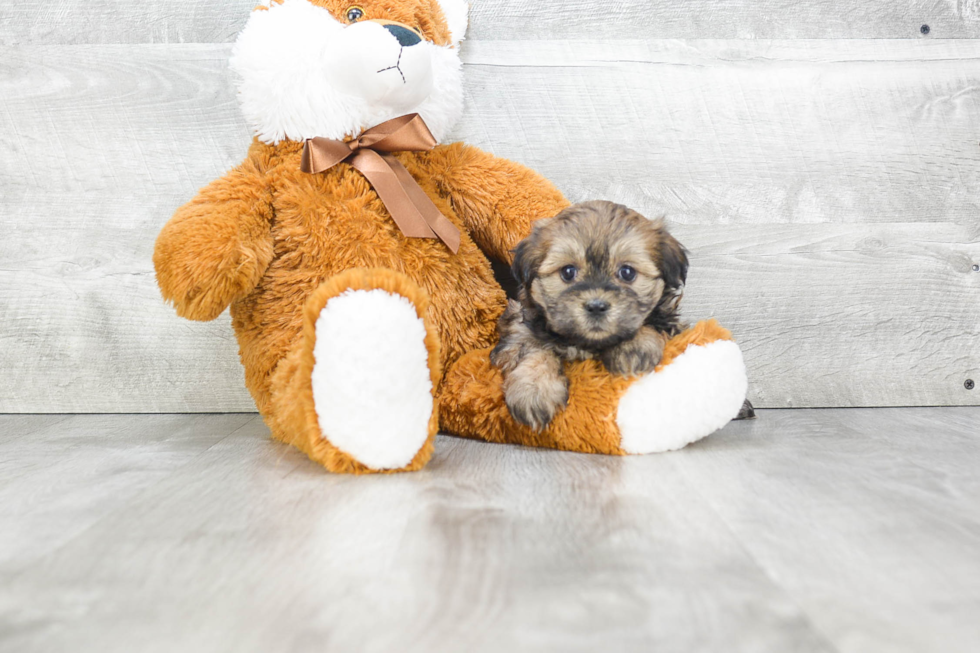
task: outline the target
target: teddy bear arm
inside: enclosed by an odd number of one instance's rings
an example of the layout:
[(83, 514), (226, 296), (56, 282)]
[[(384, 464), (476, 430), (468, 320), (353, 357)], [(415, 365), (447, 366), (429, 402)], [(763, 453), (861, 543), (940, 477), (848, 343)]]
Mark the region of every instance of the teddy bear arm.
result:
[(461, 218), (476, 243), (492, 258), (508, 263), (512, 261), (512, 249), (530, 233), (533, 221), (554, 216), (569, 205), (562, 193), (548, 180), (536, 172), (518, 163), (491, 155), (474, 147), (457, 144), (448, 152), (447, 163), (442, 178), (443, 187), (447, 191), (457, 215)]
[(174, 305), (179, 315), (189, 319), (205, 321), (215, 319), (230, 303), (253, 291), (273, 258), (273, 246), (270, 228), (272, 213), (271, 192), (257, 163), (250, 159), (202, 189), (196, 197), (177, 211), (160, 233), (155, 245), (154, 260), (158, 283), (165, 299)]

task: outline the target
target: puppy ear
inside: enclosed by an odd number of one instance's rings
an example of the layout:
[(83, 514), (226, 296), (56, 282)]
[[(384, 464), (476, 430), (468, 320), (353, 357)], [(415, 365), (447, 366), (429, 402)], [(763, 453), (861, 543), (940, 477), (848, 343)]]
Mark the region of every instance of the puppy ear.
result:
[(529, 286), (536, 276), (537, 271), (544, 258), (546, 251), (544, 244), (546, 226), (550, 224), (552, 219), (543, 219), (535, 222), (530, 235), (520, 242), (513, 251), (514, 255), (512, 266), (512, 273), (521, 288)]
[(686, 281), (689, 265), (687, 251), (661, 224), (660, 229), (661, 234), (660, 243), (660, 265), (662, 277), (668, 289), (677, 289), (683, 287)]
[(513, 251), (514, 255), (513, 262), (511, 267), (513, 275), (519, 286), (523, 287), (529, 284), (533, 279), (533, 275), (536, 268), (532, 261), (531, 253), (533, 249), (532, 240), (536, 236), (532, 235), (521, 241)]
[(647, 324), (672, 337), (682, 331), (684, 327), (679, 315), (679, 305), (683, 296), (689, 264), (686, 249), (671, 235), (667, 231), (661, 219), (653, 222), (659, 234), (658, 247), (660, 273), (665, 285), (662, 295), (656, 307), (647, 319)]

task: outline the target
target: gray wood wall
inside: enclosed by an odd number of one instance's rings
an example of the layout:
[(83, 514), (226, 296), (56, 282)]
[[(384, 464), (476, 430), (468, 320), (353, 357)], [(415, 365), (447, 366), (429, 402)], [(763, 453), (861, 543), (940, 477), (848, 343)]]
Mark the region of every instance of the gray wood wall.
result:
[[(665, 213), (694, 255), (684, 313), (691, 318), (716, 316), (733, 329), (744, 349), (750, 373), (750, 397), (761, 407), (980, 404), (980, 388), (968, 391), (964, 380), (980, 379), (980, 240), (980, 0), (688, 0), (572, 1), (472, 0), (470, 38), (464, 45), (468, 107), (457, 138), (541, 170), (572, 199), (606, 198), (625, 202), (651, 215)], [(0, 5), (0, 412), (144, 412), (252, 410), (227, 315), (208, 325), (179, 320), (159, 299), (150, 259), (155, 235), (176, 207), (241, 159), (250, 139), (237, 108), (225, 59), (255, 0), (118, 1), (40, 0)]]

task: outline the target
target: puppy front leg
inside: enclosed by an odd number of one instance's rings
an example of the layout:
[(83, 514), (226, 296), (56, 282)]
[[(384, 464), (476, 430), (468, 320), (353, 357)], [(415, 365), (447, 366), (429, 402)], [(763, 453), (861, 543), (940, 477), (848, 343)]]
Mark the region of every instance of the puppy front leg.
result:
[(611, 374), (621, 376), (638, 376), (651, 372), (662, 360), (665, 345), (668, 339), (666, 334), (644, 325), (633, 339), (621, 343), (602, 352), (601, 359), (606, 368)]
[(568, 403), (568, 381), (563, 371), (560, 359), (550, 351), (539, 349), (527, 353), (512, 370), (504, 375), (503, 388), (506, 405), (515, 420), (536, 430), (543, 430)]

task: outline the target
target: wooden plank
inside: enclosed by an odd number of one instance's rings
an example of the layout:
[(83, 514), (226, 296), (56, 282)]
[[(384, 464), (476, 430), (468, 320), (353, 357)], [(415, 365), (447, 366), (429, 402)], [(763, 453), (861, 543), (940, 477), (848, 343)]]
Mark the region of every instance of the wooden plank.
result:
[(0, 150), (0, 226), (7, 236), (0, 244), (4, 289), (0, 290), (0, 367), (18, 378), (1, 382), (0, 412), (83, 412), (252, 411), (255, 407), (244, 388), (244, 379), (227, 315), (208, 325), (181, 321), (162, 302), (154, 281), (151, 257), (156, 233), (177, 207), (243, 157), (250, 138), (238, 112), (226, 67), (227, 46), (185, 46), (179, 54), (160, 47), (134, 54), (129, 46), (114, 48), (59, 48), (55, 51), (25, 52), (0, 62)]
[[(529, 2), (525, 0), (472, 0), (468, 38), (476, 40), (510, 40), (606, 38), (610, 39), (709, 38), (765, 39), (770, 38), (922, 38), (921, 25), (930, 25), (929, 38), (980, 38), (980, 2), (969, 0), (939, 2), (927, 0), (867, 0), (845, 4), (831, 0), (740, 0), (673, 2), (666, 0), (629, 0), (612, 4), (590, 0), (552, 0), (548, 2)], [(84, 2), (80, 0), (40, 0), (29, 3), (6, 3), (0, 9), (0, 44), (159, 43), (223, 42), (232, 41), (258, 0), (191, 0), (181, 3), (149, 2)]]
[(472, 4), (470, 38), (483, 40), (582, 39), (769, 39), (922, 38), (921, 25), (929, 24), (929, 38), (977, 38), (980, 34), (980, 4), (975, 0), (961, 0), (957, 2), (937, 2), (926, 0), (864, 0), (848, 3), (831, 0), (696, 0), (692, 2), (672, 2), (668, 0), (628, 0), (611, 4), (595, 0), (553, 0), (549, 2), (529, 2), (525, 0), (473, 0)]
[(4, 525), (0, 545), (0, 575), (13, 572), (59, 548), (94, 524), (131, 502), (141, 491), (158, 483), (225, 437), (258, 418), (254, 415), (215, 415), (192, 417), (181, 415), (103, 415), (99, 416), (75, 416), (3, 447), (0, 463), (0, 522)]
[(683, 222), (707, 224), (952, 221), (976, 225), (976, 188), (980, 187), (980, 153), (974, 127), (980, 112), (980, 41), (926, 42), (871, 41), (745, 42), (660, 42), (612, 43), (471, 43), (465, 58), (470, 101), (459, 134), (468, 141), (506, 157), (518, 158), (552, 179), (573, 199), (603, 197), (673, 215)]
[(18, 415), (0, 415), (0, 456), (6, 448), (13, 442), (48, 428), (53, 425), (67, 420), (70, 416), (62, 415), (51, 415), (22, 414)]
[(972, 653), (980, 644), (980, 556), (980, 486), (976, 473), (980, 444), (976, 429), (980, 416), (979, 410), (943, 408), (763, 412), (757, 422), (733, 424), (718, 435), (677, 453), (673, 460), (766, 573), (793, 596), (814, 625), (840, 651), (937, 651)]
[[(244, 387), (244, 374), (238, 359), (238, 349), (227, 313), (214, 322), (202, 324), (179, 319), (160, 297), (152, 267), (153, 233), (159, 229), (159, 215), (173, 211), (172, 207), (145, 217), (147, 207), (121, 196), (117, 201), (76, 202), (68, 214), (79, 220), (45, 229), (46, 239), (23, 243), (19, 250), (0, 246), (0, 260), (9, 252), (11, 270), (0, 272), (0, 323), (0, 368), (7, 370), (0, 384), (0, 412), (165, 412), (179, 407), (186, 412), (225, 412), (254, 411), (254, 405)], [(104, 212), (136, 222), (128, 227), (98, 223)]]
[[(46, 191), (53, 201), (70, 202), (63, 194), (75, 191), (97, 199), (112, 191), (123, 191), (126, 198), (143, 197), (148, 202), (175, 200), (175, 192), (190, 193), (242, 160), (251, 138), (238, 111), (233, 78), (227, 67), (229, 45), (181, 46), (84, 46), (15, 48), (0, 60), (0, 142), (4, 146), (0, 161), (5, 201), (16, 201), (24, 191)], [(132, 217), (112, 214), (118, 225), (133, 226)]]
[[(977, 301), (980, 229), (976, 219), (980, 151), (974, 133), (978, 118), (978, 41), (714, 42), (469, 43), (466, 55), (468, 110), (456, 136), (539, 169), (575, 200), (600, 197), (623, 201), (651, 215), (665, 212), (695, 256), (685, 307), (690, 318), (716, 315), (732, 327), (746, 350), (754, 397), (761, 406), (976, 404), (980, 391), (966, 392), (963, 381), (980, 378)], [(158, 299), (150, 261), (153, 239), (174, 208), (241, 158), (248, 141), (225, 65), (226, 45), (23, 47), (0, 60), (0, 341), (0, 412), (203, 411), (251, 410), (227, 319), (206, 326), (178, 320)]]
[[(388, 477), (330, 476), (294, 450), (273, 442), (258, 418), (202, 451), (218, 430), (215, 416), (78, 417), (40, 444), (60, 454), (50, 474), (3, 496), (4, 525), (21, 534), (16, 555), (0, 564), (0, 649), (15, 651), (262, 651), (277, 650), (460, 651), (864, 651), (974, 653), (980, 640), (980, 559), (976, 555), (980, 522), (977, 408), (760, 411), (758, 421), (737, 423), (677, 453), (625, 458), (591, 456), (438, 438), (434, 458), (422, 472)], [(109, 491), (126, 471), (144, 470), (149, 478), (126, 491)], [(75, 516), (40, 509), (50, 499), (87, 507)], [(46, 540), (57, 528), (74, 534), (53, 547)]]
[(0, 6), (0, 45), (35, 44), (68, 44), (167, 43), (204, 43), (233, 41), (244, 25), (252, 8), (261, 3), (257, 0), (194, 0), (180, 3), (158, 2), (127, 2), (109, 1), (85, 2), (74, 0), (43, 0), (32, 7), (18, 7), (12, 2)]
[[(974, 213), (980, 151), (971, 129), (979, 110), (975, 91), (980, 53), (979, 41), (758, 43), (757, 42), (555, 43), (470, 43), (466, 56), (469, 105), (457, 137), (537, 167), (573, 196), (603, 196), (659, 205), (691, 222), (780, 222), (968, 220)], [(247, 143), (247, 133), (236, 107), (232, 80), (226, 69), (227, 46), (21, 47), (0, 64), (5, 152), (0, 157), (5, 192), (32, 190), (101, 192), (115, 188), (171, 198), (192, 191), (238, 161)], [(41, 184), (36, 160), (42, 158), (49, 173)]]
[[(665, 456), (625, 459), (560, 453), (439, 438), (434, 460), (424, 472), (388, 477), (331, 477), (296, 451), (268, 441), (268, 432), (257, 419), (110, 513), (63, 546), (0, 576), (0, 647), (18, 651), (227, 651), (314, 650), (359, 651), (709, 651), (728, 650), (826, 652), (834, 651), (772, 579), (765, 576)], [(78, 488), (79, 500), (92, 495), (91, 486)], [(67, 458), (87, 459), (86, 451), (73, 451)]]
[(761, 407), (838, 406), (973, 405), (980, 403), (976, 390), (965, 389), (965, 380), (980, 376), (980, 303), (976, 302), (980, 275), (972, 270), (971, 261), (980, 261), (978, 230), (947, 224), (837, 225), (797, 225), (679, 226), (674, 232), (694, 250), (683, 311), (691, 319), (716, 316), (733, 331), (743, 349), (749, 373), (751, 399)]

